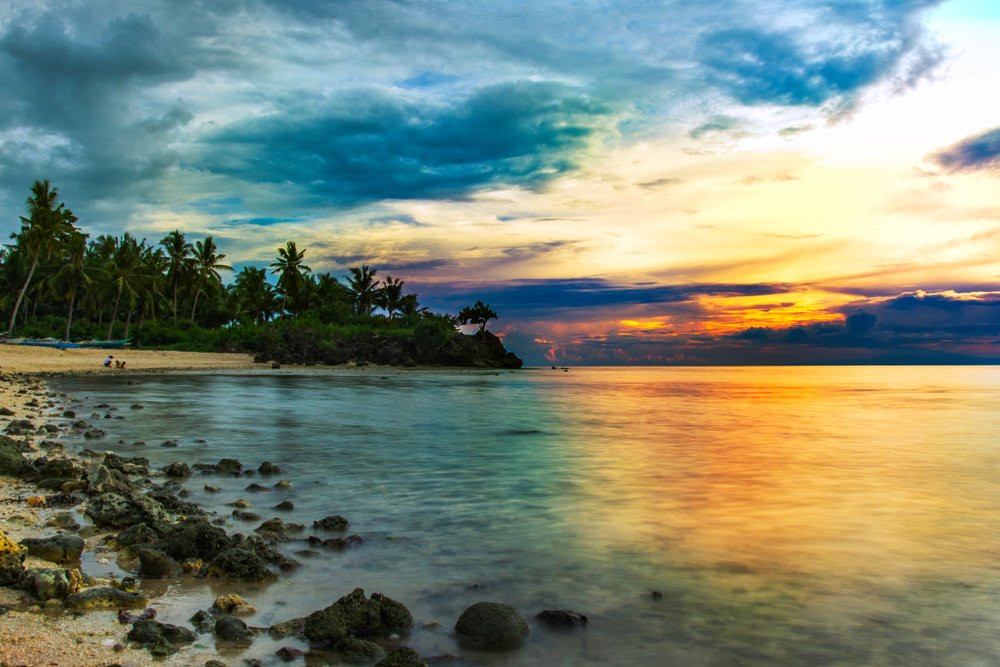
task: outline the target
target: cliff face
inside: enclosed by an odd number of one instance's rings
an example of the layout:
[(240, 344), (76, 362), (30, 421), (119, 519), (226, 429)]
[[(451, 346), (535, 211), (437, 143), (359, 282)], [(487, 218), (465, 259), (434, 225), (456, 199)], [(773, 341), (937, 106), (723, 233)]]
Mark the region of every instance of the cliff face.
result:
[(487, 331), (473, 335), (456, 333), (442, 343), (422, 344), (414, 337), (365, 335), (334, 342), (321, 340), (309, 335), (294, 335), (285, 337), (284, 344), (257, 353), (257, 361), (276, 361), (280, 363), (317, 364), (372, 363), (399, 366), (429, 365), (480, 368), (518, 369), (523, 365), (522, 360), (506, 349), (498, 337)]

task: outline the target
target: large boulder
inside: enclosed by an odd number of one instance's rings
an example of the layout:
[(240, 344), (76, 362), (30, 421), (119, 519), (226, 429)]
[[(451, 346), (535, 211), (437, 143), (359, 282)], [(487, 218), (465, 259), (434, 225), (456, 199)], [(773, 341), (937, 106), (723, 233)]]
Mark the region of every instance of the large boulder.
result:
[(5, 586), (17, 584), (23, 571), (23, 562), (27, 551), (24, 547), (9, 540), (4, 533), (0, 530), (0, 585)]
[(137, 488), (127, 475), (119, 470), (113, 469), (101, 464), (95, 463), (87, 467), (86, 473), (87, 487), (87, 493), (92, 496), (110, 493), (116, 493), (124, 495), (130, 495), (135, 493)]
[(127, 609), (144, 608), (148, 603), (148, 599), (140, 593), (126, 591), (111, 587), (98, 587), (84, 590), (68, 597), (65, 602), (67, 608), (77, 610), (116, 609)]
[(143, 521), (143, 512), (141, 507), (131, 498), (120, 493), (104, 493), (91, 500), (85, 512), (93, 521), (96, 526), (103, 528), (123, 528)]
[(275, 578), (275, 574), (269, 570), (262, 559), (251, 551), (239, 548), (230, 548), (219, 553), (204, 569), (205, 576), (224, 576), (231, 579), (247, 581), (265, 581)]
[(58, 479), (67, 481), (78, 480), (83, 476), (83, 468), (79, 466), (70, 459), (62, 458), (48, 459), (36, 461), (35, 465), (36, 471), (36, 479), (41, 480)]
[(80, 559), (84, 546), (84, 541), (80, 536), (69, 534), (57, 534), (57, 535), (39, 538), (27, 538), (21, 541), (21, 545), (27, 549), (29, 555), (56, 563), (75, 563)]
[(493, 602), (479, 602), (466, 609), (456, 623), (455, 632), (460, 644), (465, 647), (480, 650), (509, 650), (519, 647), (529, 634), (529, 628), (525, 620), (515, 608), (505, 604)]
[(314, 643), (323, 643), (336, 644), (349, 636), (366, 637), (387, 637), (392, 634), (402, 634), (413, 628), (413, 617), (404, 605), (379, 593), (372, 594), (371, 598), (366, 598), (363, 589), (357, 588), (351, 593), (339, 599), (333, 604), (306, 617), (304, 632), (307, 639)]
[(135, 622), (126, 639), (130, 642), (138, 644), (148, 649), (153, 656), (166, 656), (176, 652), (180, 645), (192, 643), (197, 637), (192, 631), (182, 627), (158, 622), (154, 620), (140, 620)]
[(20, 579), (20, 588), (40, 601), (46, 601), (52, 599), (64, 599), (78, 591), (82, 585), (83, 577), (79, 570), (52, 569), (44, 568), (33, 568), (24, 571)]
[(243, 644), (249, 644), (252, 640), (254, 633), (247, 625), (244, 621), (234, 616), (228, 615), (222, 615), (216, 620), (214, 628), (215, 635), (218, 640)]
[(157, 578), (172, 577), (180, 575), (183, 571), (181, 564), (160, 550), (150, 547), (138, 547), (137, 552), (140, 562), (139, 575), (145, 578)]
[(17, 477), (24, 477), (34, 475), (34, 469), (30, 462), (25, 458), (18, 443), (14, 439), (0, 435), (0, 475), (5, 475)]
[(211, 560), (220, 553), (231, 546), (231, 540), (223, 529), (210, 523), (203, 518), (191, 518), (180, 522), (165, 531), (161, 540), (155, 545), (169, 556), (179, 561), (195, 558), (206, 560)]
[(128, 458), (119, 456), (113, 453), (107, 453), (104, 458), (103, 463), (107, 468), (115, 470), (131, 476), (144, 476), (149, 474), (149, 460), (144, 457), (134, 457)]

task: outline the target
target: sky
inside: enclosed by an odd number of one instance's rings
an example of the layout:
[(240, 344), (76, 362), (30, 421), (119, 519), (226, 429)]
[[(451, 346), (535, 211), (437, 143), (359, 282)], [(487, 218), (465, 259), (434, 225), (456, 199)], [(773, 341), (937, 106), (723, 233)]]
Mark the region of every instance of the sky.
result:
[(307, 249), (308, 266), (340, 276), (363, 263), (400, 279), (433, 310), (453, 313), (481, 298), (501, 315), (490, 327), (528, 364), (958, 363), (1000, 359), (1000, 3), (993, 0), (507, 0), (503, 1), (145, 0), (13, 0), (0, 7), (0, 233), (16, 231), (32, 181), (48, 178), (90, 235), (131, 233), (155, 242), (175, 228), (196, 239), (211, 234), (234, 267), (266, 266), (288, 239)]

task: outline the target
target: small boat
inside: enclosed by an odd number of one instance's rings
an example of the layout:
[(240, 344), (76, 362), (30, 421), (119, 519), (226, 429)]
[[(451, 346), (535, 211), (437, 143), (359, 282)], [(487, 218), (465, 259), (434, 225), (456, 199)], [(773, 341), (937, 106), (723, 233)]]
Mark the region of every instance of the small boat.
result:
[(109, 340), (105, 340), (95, 339), (78, 343), (78, 346), (82, 348), (113, 349), (120, 349), (130, 344), (131, 338), (125, 338), (127, 339)]
[(73, 349), (81, 347), (80, 343), (60, 340), (52, 338), (45, 338), (43, 339), (24, 339), (18, 344), (28, 346), (49, 347), (61, 349)]
[(24, 341), (24, 337), (18, 337), (0, 336), (0, 344), (19, 345)]

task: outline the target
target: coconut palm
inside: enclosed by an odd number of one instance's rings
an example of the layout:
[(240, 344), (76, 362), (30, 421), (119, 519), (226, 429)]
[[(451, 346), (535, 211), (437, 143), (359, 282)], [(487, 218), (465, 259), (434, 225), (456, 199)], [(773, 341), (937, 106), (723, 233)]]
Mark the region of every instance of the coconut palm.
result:
[(293, 313), (301, 311), (301, 295), (305, 282), (306, 275), (311, 269), (302, 262), (307, 249), (299, 251), (294, 241), (288, 241), (285, 247), (277, 249), (278, 256), (275, 262), (271, 263), (272, 273), (278, 276), (277, 287), (278, 291), (281, 295), (281, 311), (288, 310)]
[(110, 285), (115, 294), (115, 300), (108, 326), (106, 338), (111, 339), (123, 295), (126, 299), (126, 303), (129, 312), (128, 317), (130, 322), (132, 306), (137, 298), (141, 280), (144, 278), (142, 257), (145, 241), (140, 244), (130, 233), (126, 232), (121, 239), (117, 239), (108, 266)]
[(386, 311), (391, 320), (396, 312), (402, 309), (402, 287), (405, 282), (399, 279), (395, 279), (387, 275), (376, 295), (375, 303)]
[(191, 255), (193, 250), (191, 244), (187, 242), (183, 233), (176, 229), (160, 240), (160, 244), (165, 250), (168, 260), (166, 271), (166, 281), (172, 292), (172, 305), (173, 321), (177, 323), (178, 303), (178, 295), (180, 286), (189, 276), (192, 263)]
[(199, 298), (203, 291), (208, 280), (221, 284), (220, 270), (232, 270), (230, 266), (221, 263), (226, 254), (219, 253), (212, 236), (208, 236), (205, 240), (196, 242), (193, 257), (193, 266), (195, 274), (195, 289), (190, 321), (194, 322), (195, 315)]
[(349, 268), (351, 275), (348, 279), (348, 286), (354, 295), (355, 309), (356, 314), (371, 316), (375, 298), (378, 288), (375, 279), (376, 269), (363, 264), (361, 268), (353, 267)]
[(64, 339), (70, 338), (75, 308), (78, 296), (92, 282), (93, 270), (87, 263), (87, 235), (74, 230), (70, 236), (65, 246), (61, 264), (55, 272), (48, 279), (50, 290), (60, 298), (67, 300), (67, 318)]
[(20, 233), (15, 236), (19, 245), (23, 246), (31, 260), (30, 268), (14, 305), (7, 331), (12, 333), (21, 304), (41, 259), (49, 260), (61, 251), (63, 245), (75, 229), (74, 224), (77, 219), (63, 203), (56, 204), (58, 193), (57, 189), (52, 187), (48, 180), (34, 182), (31, 195), (26, 200), (27, 217), (21, 217), (22, 228)]
[(248, 315), (251, 320), (258, 324), (262, 324), (274, 314), (277, 306), (277, 302), (272, 288), (267, 279), (267, 273), (265, 269), (246, 266), (242, 269), (235, 279), (234, 291), (237, 303), (237, 315)]

